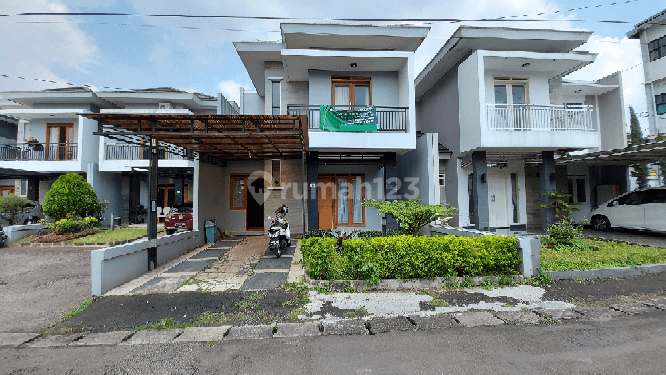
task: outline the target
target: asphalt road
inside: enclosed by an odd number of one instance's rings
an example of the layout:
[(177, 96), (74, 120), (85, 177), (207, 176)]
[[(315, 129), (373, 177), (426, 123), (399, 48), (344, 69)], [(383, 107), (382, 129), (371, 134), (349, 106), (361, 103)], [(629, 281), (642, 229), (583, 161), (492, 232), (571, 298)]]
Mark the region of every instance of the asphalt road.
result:
[(85, 374), (92, 373), (125, 374), (221, 374), (251, 374), (260, 373), (283, 374), (507, 374), (521, 373), (550, 374), (661, 374), (666, 365), (666, 313), (656, 312), (643, 315), (617, 317), (607, 321), (581, 321), (543, 326), (509, 326), (458, 328), (420, 332), (395, 332), (370, 336), (328, 336), (311, 338), (231, 341), (213, 344), (174, 344), (71, 348), (44, 348), (0, 349), (0, 374), (49, 373)]
[(45, 250), (34, 248), (25, 248), (28, 250), (8, 250), (3, 247), (0, 251), (0, 332), (40, 332), (50, 324), (58, 321), (65, 315), (79, 307), (81, 303), (91, 298), (90, 250), (60, 250)]

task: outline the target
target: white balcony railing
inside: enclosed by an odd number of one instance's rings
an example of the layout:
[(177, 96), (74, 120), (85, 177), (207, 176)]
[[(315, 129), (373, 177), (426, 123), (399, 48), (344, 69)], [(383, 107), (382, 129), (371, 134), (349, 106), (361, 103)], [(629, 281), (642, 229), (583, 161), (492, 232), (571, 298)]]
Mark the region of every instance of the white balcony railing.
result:
[[(129, 144), (105, 144), (105, 156), (106, 160), (149, 160), (150, 154), (150, 148), (148, 147)], [(188, 156), (187, 150), (179, 148), (172, 150), (166, 150), (163, 148), (158, 149), (158, 160), (188, 160), (192, 158)]]
[(487, 109), (487, 121), (489, 129), (496, 130), (524, 131), (529, 130), (564, 131), (596, 131), (592, 119), (592, 110), (591, 106), (569, 106), (547, 105), (516, 105), (488, 104)]

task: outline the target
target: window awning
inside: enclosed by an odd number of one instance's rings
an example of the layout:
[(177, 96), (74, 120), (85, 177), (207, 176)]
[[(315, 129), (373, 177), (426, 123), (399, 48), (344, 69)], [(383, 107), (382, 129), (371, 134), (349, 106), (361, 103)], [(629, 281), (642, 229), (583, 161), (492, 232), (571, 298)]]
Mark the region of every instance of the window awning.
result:
[(651, 163), (666, 159), (666, 141), (665, 141), (626, 147), (622, 149), (616, 149), (604, 151), (564, 157), (555, 160), (556, 164), (577, 165), (575, 164), (596, 165), (630, 165), (640, 163)]
[(173, 146), (169, 152), (174, 152), (177, 147), (187, 150), (195, 157), (205, 155), (210, 158), (224, 161), (231, 160), (300, 158), (307, 149), (307, 117), (294, 115), (162, 115), (130, 114), (82, 114), (87, 118), (98, 121), (98, 130), (94, 134), (133, 144), (149, 146), (149, 137)]

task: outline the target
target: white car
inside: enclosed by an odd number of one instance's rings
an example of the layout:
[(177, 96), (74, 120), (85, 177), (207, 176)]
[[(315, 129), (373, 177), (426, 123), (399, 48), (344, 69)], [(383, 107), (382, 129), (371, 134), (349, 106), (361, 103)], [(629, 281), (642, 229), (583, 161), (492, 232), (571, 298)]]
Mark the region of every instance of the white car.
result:
[(607, 202), (592, 211), (590, 215), (592, 226), (597, 230), (609, 230), (613, 227), (619, 227), (633, 229), (640, 229), (658, 232), (666, 232), (666, 187), (653, 187), (633, 191), (622, 195)]

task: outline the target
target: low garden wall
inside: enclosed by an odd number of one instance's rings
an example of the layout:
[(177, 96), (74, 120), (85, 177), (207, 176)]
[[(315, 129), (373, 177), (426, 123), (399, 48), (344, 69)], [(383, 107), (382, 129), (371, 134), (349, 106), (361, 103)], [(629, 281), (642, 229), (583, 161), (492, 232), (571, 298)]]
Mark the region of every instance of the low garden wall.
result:
[(26, 225), (17, 225), (7, 226), (3, 228), (3, 229), (8, 237), (5, 241), (5, 246), (8, 246), (12, 243), (24, 237), (37, 234), (42, 230), (44, 230), (46, 226), (45, 224), (30, 224)]
[[(148, 250), (151, 246), (151, 241), (147, 239), (142, 239), (129, 243), (92, 251), (91, 252), (92, 295), (100, 295), (141, 275), (148, 272)], [(191, 250), (204, 244), (205, 240), (204, 233), (199, 231), (185, 231), (161, 237), (156, 240), (157, 252), (157, 267)]]

